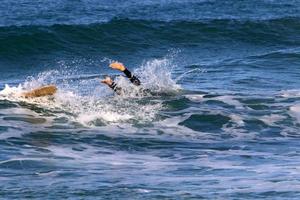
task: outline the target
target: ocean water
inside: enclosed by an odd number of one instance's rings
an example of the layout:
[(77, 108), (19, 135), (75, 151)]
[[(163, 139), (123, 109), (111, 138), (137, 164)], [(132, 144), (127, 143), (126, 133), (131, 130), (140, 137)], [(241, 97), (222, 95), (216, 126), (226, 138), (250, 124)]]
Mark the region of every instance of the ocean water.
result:
[[(111, 1), (99, 0), (35, 0), (1, 0), (0, 8), (0, 199), (194, 199), (300, 199), (300, 1), (294, 0), (223, 0), (144, 0)], [(120, 73), (107, 67), (113, 61), (121, 61), (141, 79), (144, 92), (131, 85)], [(22, 92), (49, 84), (56, 84), (59, 90), (54, 96), (29, 99), (19, 97)], [(127, 92), (120, 96), (116, 95), (107, 87), (98, 82), (108, 74)]]

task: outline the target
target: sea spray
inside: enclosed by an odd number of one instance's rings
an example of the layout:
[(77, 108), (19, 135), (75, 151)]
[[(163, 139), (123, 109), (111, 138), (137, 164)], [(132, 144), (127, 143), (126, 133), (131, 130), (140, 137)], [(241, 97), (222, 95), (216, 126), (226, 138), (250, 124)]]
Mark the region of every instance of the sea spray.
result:
[[(93, 76), (90, 78), (80, 74), (79, 71), (73, 70), (64, 63), (61, 71), (57, 70), (53, 70), (41, 72), (35, 77), (28, 77), (25, 83), (15, 87), (6, 86), (5, 89), (0, 92), (1, 98), (11, 100), (23, 102), (36, 105), (49, 110), (53, 109), (53, 115), (57, 114), (57, 117), (64, 117), (71, 121), (77, 122), (85, 126), (91, 126), (104, 125), (108, 123), (127, 123), (131, 120), (131, 123), (143, 123), (155, 120), (160, 111), (163, 107), (161, 101), (157, 99), (159, 93), (173, 93), (177, 91), (181, 88), (172, 78), (171, 70), (175, 66), (171, 59), (165, 58), (159, 59), (154, 59), (146, 62), (139, 68), (134, 71), (134, 74), (138, 76), (142, 82), (141, 86), (137, 87), (130, 83), (128, 79), (122, 76), (117, 77), (115, 81), (123, 91), (123, 95), (114, 95), (110, 88), (100, 84), (100, 80)], [(58, 88), (58, 92), (52, 97), (45, 97), (29, 99), (20, 96), (21, 92), (33, 89), (48, 84), (57, 84)], [(153, 92), (157, 95), (152, 97)]]
[(142, 66), (135, 71), (135, 73), (139, 75), (143, 83), (143, 87), (149, 89), (154, 92), (175, 92), (182, 88), (172, 79), (172, 68), (173, 70), (175, 64), (172, 61), (172, 59), (164, 58), (162, 59), (156, 59), (149, 61), (145, 62)]

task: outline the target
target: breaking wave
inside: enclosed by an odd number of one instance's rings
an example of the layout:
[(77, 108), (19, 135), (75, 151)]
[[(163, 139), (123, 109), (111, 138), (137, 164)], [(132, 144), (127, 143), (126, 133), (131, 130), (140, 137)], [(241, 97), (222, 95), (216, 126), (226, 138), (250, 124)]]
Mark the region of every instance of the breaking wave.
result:
[[(114, 95), (110, 88), (100, 84), (99, 77), (92, 76), (88, 79), (85, 75), (82, 79), (79, 75), (77, 79), (69, 79), (68, 74), (75, 74), (67, 71), (51, 70), (40, 73), (35, 77), (28, 77), (26, 82), (17, 86), (13, 86), (5, 85), (5, 87), (0, 93), (1, 100), (7, 100), (15, 102), (22, 102), (28, 104), (32, 104), (54, 112), (57, 117), (63, 117), (69, 120), (74, 121), (86, 126), (102, 125), (108, 123), (119, 123), (131, 121), (135, 123), (145, 122), (155, 120), (159, 112), (164, 107), (159, 97), (159, 94), (165, 94), (180, 91), (180, 86), (171, 78), (171, 72), (173, 64), (171, 58), (165, 58), (161, 59), (155, 59), (147, 62), (135, 71), (140, 78), (143, 84), (142, 89), (131, 85), (126, 78), (122, 76), (116, 77), (116, 83), (126, 91), (122, 96)], [(31, 99), (27, 99), (21, 96), (22, 93), (47, 84), (55, 84), (58, 88), (58, 92), (52, 97), (42, 97)], [(89, 91), (89, 93), (83, 93), (84, 90)], [(151, 92), (144, 93), (146, 90)], [(155, 93), (155, 96), (151, 95)]]

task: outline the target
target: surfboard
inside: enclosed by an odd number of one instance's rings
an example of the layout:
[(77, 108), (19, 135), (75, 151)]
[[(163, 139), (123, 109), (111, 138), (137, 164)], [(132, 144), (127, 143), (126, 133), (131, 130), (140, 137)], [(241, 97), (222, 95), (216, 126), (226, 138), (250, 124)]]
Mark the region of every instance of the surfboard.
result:
[(57, 92), (57, 87), (54, 85), (46, 85), (48, 86), (44, 86), (33, 90), (28, 92), (25, 92), (21, 95), (24, 96), (26, 98), (31, 98), (38, 97), (47, 96), (55, 94), (56, 90)]

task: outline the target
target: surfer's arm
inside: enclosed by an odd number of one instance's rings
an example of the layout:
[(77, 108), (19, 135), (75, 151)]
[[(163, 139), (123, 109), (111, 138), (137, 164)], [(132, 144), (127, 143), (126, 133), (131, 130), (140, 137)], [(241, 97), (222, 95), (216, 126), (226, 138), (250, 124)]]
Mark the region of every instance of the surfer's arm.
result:
[(123, 72), (131, 82), (132, 83), (137, 86), (141, 85), (141, 83), (139, 79), (135, 76), (126, 68), (125, 69)]
[(103, 83), (110, 87), (116, 94), (120, 95), (122, 92), (122, 88), (118, 86), (117, 85), (110, 77), (107, 77), (100, 82)]
[(113, 81), (111, 85), (108, 86), (117, 94), (120, 95), (122, 92), (122, 88), (117, 86), (118, 85), (114, 82)]
[(111, 68), (116, 69), (123, 72), (126, 76), (131, 82), (132, 83), (137, 86), (141, 85), (141, 84), (140, 80), (129, 71), (123, 64), (118, 62), (113, 62), (115, 63), (111, 63), (110, 66)]

